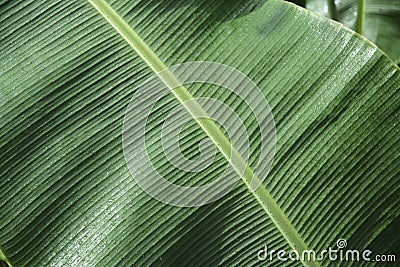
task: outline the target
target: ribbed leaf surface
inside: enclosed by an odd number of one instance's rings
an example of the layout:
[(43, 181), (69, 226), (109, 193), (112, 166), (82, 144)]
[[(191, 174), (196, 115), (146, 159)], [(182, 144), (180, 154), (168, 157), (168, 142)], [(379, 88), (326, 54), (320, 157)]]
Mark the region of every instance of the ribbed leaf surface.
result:
[[(154, 73), (88, 1), (1, 0), (0, 11), (0, 106), (0, 204), (0, 248), (15, 266), (260, 266), (256, 252), (264, 247), (290, 250), (290, 245), (245, 185), (241, 182), (228, 195), (214, 203), (196, 208), (180, 208), (164, 204), (151, 198), (136, 185), (127, 168), (122, 149), (121, 131), (125, 109), (137, 87)], [(400, 71), (387, 56), (363, 38), (334, 22), (282, 1), (223, 1), (195, 0), (189, 1), (120, 0), (108, 2), (154, 51), (167, 66), (190, 61), (211, 61), (227, 64), (245, 73), (259, 86), (272, 109), (277, 127), (277, 148), (273, 166), (263, 185), (270, 193), (309, 247), (318, 251), (334, 246), (338, 238), (345, 238), (352, 248), (400, 255), (398, 234), (400, 213), (399, 108)], [(219, 154), (211, 166), (200, 173), (186, 173), (170, 166), (158, 142), (164, 116), (180, 103), (171, 94), (159, 103), (149, 120), (147, 135), (153, 161), (166, 179), (185, 185), (204, 184), (214, 180), (225, 168), (226, 160)], [(249, 165), (253, 164), (259, 155), (258, 128), (246, 105), (226, 90), (213, 86), (194, 85), (187, 88), (192, 95), (212, 97), (230, 105), (245, 121), (253, 152)], [(198, 143), (207, 136), (198, 125), (194, 123), (184, 129), (180, 146), (184, 154), (192, 158), (199, 156)], [(267, 266), (283, 266), (275, 257)], [(365, 262), (347, 262), (353, 266), (365, 266)], [(336, 264), (325, 260), (323, 266)], [(299, 261), (289, 266), (302, 266)]]
[[(395, 0), (321, 0), (306, 0), (306, 8), (314, 11), (338, 21), (348, 27), (359, 32), (367, 38), (376, 44), (398, 64), (400, 61), (400, 2)], [(359, 4), (362, 3), (362, 8)]]

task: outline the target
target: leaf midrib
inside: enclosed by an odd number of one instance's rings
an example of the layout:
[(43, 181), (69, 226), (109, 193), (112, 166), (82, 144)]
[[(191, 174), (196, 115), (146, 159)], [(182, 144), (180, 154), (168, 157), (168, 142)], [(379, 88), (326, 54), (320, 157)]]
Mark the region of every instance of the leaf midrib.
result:
[[(176, 86), (179, 82), (175, 76), (169, 71), (164, 71), (168, 68), (162, 61), (140, 37), (105, 0), (88, 0), (96, 9), (125, 40), (158, 76), (171, 91), (180, 103), (184, 105), (187, 110), (193, 117), (218, 148), (225, 158), (229, 161), (232, 156), (237, 162), (242, 163), (246, 166), (243, 175), (240, 175), (247, 187), (263, 208), (265, 212), (274, 223), (292, 248), (302, 254), (302, 252), (309, 249), (289, 220), (270, 194), (262, 184), (259, 188), (254, 191), (250, 190), (250, 183), (252, 179), (257, 179), (256, 175), (229, 141), (219, 128), (209, 117), (202, 107), (194, 101), (190, 102), (196, 104), (189, 107), (183, 102), (194, 99), (184, 86)], [(305, 266), (320, 266), (318, 262), (310, 261), (302, 261)], [(236, 166), (232, 167), (237, 170)]]

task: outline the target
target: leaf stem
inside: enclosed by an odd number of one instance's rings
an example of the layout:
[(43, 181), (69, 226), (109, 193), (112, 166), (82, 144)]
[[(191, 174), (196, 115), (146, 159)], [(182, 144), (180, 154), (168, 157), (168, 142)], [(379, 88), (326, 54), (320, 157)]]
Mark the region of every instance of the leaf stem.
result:
[(0, 249), (0, 261), (6, 262), (5, 263), (9, 266), (7, 267), (12, 267), (12, 264), (11, 263), (5, 255), (1, 248)]
[[(188, 100), (194, 99), (184, 86), (176, 86), (179, 82), (172, 72), (168, 71), (159, 73), (167, 68), (161, 60), (139, 36), (112, 8), (105, 0), (88, 0), (128, 43), (160, 78), (169, 89), (171, 89), (174, 95), (185, 107), (189, 113), (191, 113), (200, 126), (215, 144), (223, 155), (230, 161), (230, 158), (239, 165), (245, 166), (245, 170), (241, 177), (248, 188), (250, 188), (251, 179), (257, 179), (253, 171), (233, 146), (217, 125), (209, 117), (202, 107), (198, 103), (188, 106), (183, 103)], [(303, 251), (309, 250), (307, 246), (282, 210), (270, 194), (262, 184), (259, 188), (252, 193), (265, 211), (280, 231), (291, 247), (301, 255)], [(314, 261), (303, 261), (304, 266), (319, 266), (319, 263)], [(237, 170), (235, 166), (232, 167)]]
[(338, 17), (337, 10), (335, 2), (335, 0), (328, 0), (328, 9), (329, 17), (333, 20), (338, 21)]
[(358, 3), (357, 19), (356, 26), (356, 32), (360, 34), (361, 35), (363, 35), (364, 26), (365, 14), (365, 0), (359, 0)]

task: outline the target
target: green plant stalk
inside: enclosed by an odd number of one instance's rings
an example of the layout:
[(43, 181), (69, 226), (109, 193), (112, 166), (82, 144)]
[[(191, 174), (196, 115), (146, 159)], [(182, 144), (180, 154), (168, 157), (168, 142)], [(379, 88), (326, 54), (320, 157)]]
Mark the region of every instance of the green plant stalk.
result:
[(356, 26), (356, 32), (360, 34), (361, 35), (363, 35), (364, 24), (365, 16), (365, 0), (359, 0), (358, 5), (357, 17)]
[(333, 0), (328, 0), (328, 9), (329, 17), (333, 20), (338, 21), (338, 17), (335, 1)]
[(6, 263), (8, 263), (6, 264), (10, 267), (12, 267), (12, 264), (11, 263), (7, 258), (1, 248), (0, 249), (0, 261), (2, 261)]
[[(251, 179), (257, 179), (253, 171), (248, 165), (215, 123), (209, 117), (202, 107), (193, 100), (191, 106), (186, 105), (185, 101), (192, 100), (193, 98), (183, 85), (175, 86), (180, 84), (177, 78), (169, 71), (165, 71), (167, 68), (161, 60), (127, 23), (116, 13), (108, 3), (103, 0), (88, 0), (98, 11), (130, 45), (138, 54), (160, 78), (171, 91), (178, 100), (196, 120), (199, 125), (212, 140), (227, 160), (232, 163), (233, 168), (238, 171), (242, 179), (248, 188), (250, 188)], [(273, 221), (293, 249), (299, 252), (300, 256), (304, 250), (309, 250), (307, 246), (289, 220), (276, 202), (262, 184), (258, 189), (252, 192), (267, 214)], [(320, 266), (318, 262), (310, 261), (303, 261), (304, 266)]]

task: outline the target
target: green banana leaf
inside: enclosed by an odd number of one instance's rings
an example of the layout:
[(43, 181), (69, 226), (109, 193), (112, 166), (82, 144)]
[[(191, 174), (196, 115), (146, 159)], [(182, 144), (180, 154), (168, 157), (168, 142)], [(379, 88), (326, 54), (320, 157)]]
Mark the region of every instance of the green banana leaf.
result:
[(308, 0), (306, 3), (306, 8), (312, 10), (337, 21), (354, 30), (361, 34), (376, 44), (392, 58), (396, 64), (400, 64), (400, 2), (391, 0)]
[[(400, 254), (400, 213), (399, 106), (400, 71), (386, 55), (373, 44), (339, 24), (284, 1), (242, 0), (238, 1), (182, 0), (174, 1), (108, 0), (118, 19), (122, 17), (159, 58), (146, 58), (139, 54), (124, 32), (120, 34), (113, 18), (100, 13), (101, 0), (84, 1), (4, 0), (0, 2), (0, 175), (0, 261), (11, 266), (280, 266), (319, 266), (311, 261), (284, 263), (276, 258), (260, 262), (256, 254), (266, 246), (277, 251), (297, 248), (297, 242), (317, 251), (337, 246), (337, 239), (347, 239), (347, 248), (372, 251), (376, 254)], [(269, 104), (275, 118), (277, 142), (274, 162), (260, 189), (252, 193), (242, 181), (222, 199), (200, 207), (184, 208), (165, 204), (150, 197), (136, 183), (128, 169), (123, 153), (122, 132), (125, 111), (138, 86), (154, 74), (152, 63), (160, 59), (166, 66), (193, 61), (210, 61), (226, 64), (242, 72), (258, 85)], [(148, 122), (147, 143), (152, 148), (149, 155), (165, 179), (184, 185), (206, 184), (216, 179), (228, 163), (220, 152), (210, 166), (199, 172), (186, 172), (173, 167), (168, 161), (159, 142), (163, 118), (181, 103), (170, 93), (155, 108)], [(190, 95), (211, 97), (230, 105), (243, 120), (250, 137), (251, 156), (248, 165), (253, 168), (260, 154), (259, 130), (246, 105), (225, 89), (214, 86), (187, 86)], [(194, 121), (182, 130), (181, 149), (186, 158), (196, 159), (200, 155), (199, 144), (208, 134)], [(346, 266), (375, 266), (377, 262), (345, 262)], [(326, 259), (319, 264), (326, 266), (343, 264)], [(286, 219), (289, 231), (278, 222)]]

